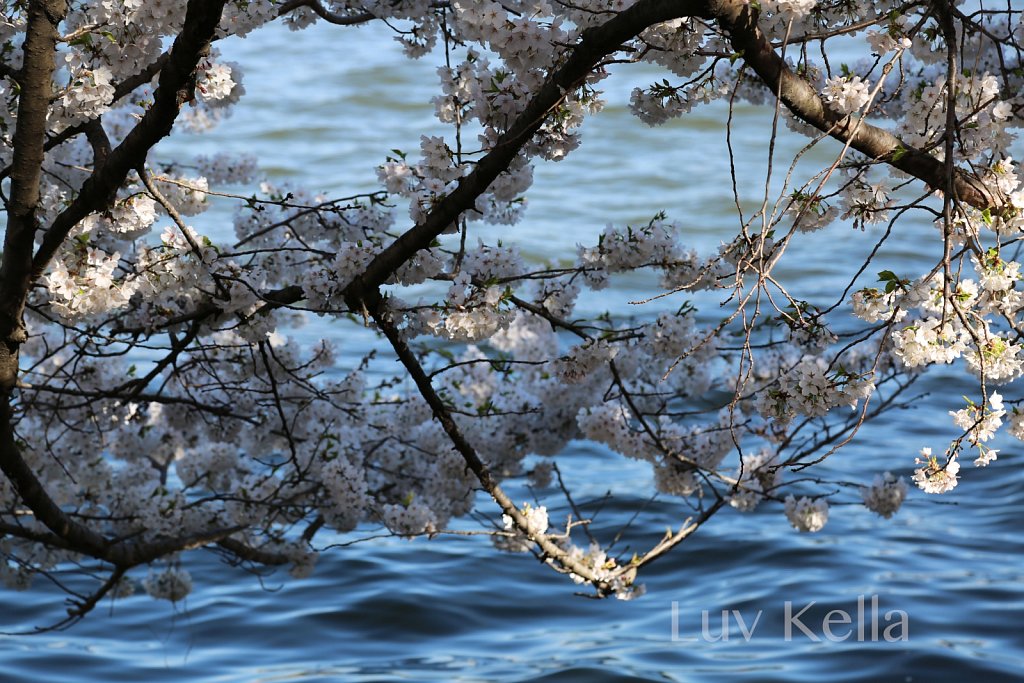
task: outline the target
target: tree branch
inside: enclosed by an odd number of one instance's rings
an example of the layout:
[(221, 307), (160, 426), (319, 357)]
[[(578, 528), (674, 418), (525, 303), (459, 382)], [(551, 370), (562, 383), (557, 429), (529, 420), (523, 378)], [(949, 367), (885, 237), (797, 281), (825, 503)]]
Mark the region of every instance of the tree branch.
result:
[[(777, 93), (785, 106), (800, 119), (840, 141), (850, 143), (851, 147), (873, 159), (882, 161), (923, 181), (935, 189), (946, 187), (945, 165), (933, 156), (905, 144), (894, 135), (865, 121), (837, 113), (826, 106), (817, 92), (809, 83), (792, 72), (757, 26), (758, 11), (742, 0), (708, 0), (711, 13), (727, 33), (734, 48), (773, 93)], [(999, 202), (976, 177), (958, 170), (952, 186), (954, 198), (980, 209), (996, 206)]]
[[(115, 86), (112, 104), (118, 102), (140, 86), (150, 82), (153, 78), (167, 63), (170, 56), (170, 52), (166, 52), (138, 73), (126, 78)], [(59, 133), (48, 138), (44, 148), (48, 151), (86, 131), (88, 123), (83, 123), (67, 128)], [(6, 175), (9, 169), (4, 169), (0, 174), (0, 180)]]
[(379, 292), (375, 290), (363, 300), (367, 310), (391, 344), (398, 358), (413, 380), (420, 394), (431, 408), (434, 415), (448, 436), (453, 446), (462, 456), (467, 466), (505, 514), (512, 518), (518, 528), (540, 547), (545, 556), (565, 569), (589, 581), (603, 595), (611, 593), (614, 589), (608, 580), (600, 578), (588, 567), (572, 559), (567, 551), (558, 545), (548, 535), (531, 533), (525, 517), (492, 477), (488, 468), (479, 457), (472, 445), (468, 442), (455, 422), (448, 408), (434, 390), (430, 379), (396, 327)]
[(602, 25), (586, 30), (564, 64), (553, 72), (506, 132), (499, 137), (492, 150), (482, 158), (471, 173), (460, 181), (457, 187), (434, 207), (423, 221), (406, 232), (373, 259), (364, 272), (349, 285), (347, 293), (351, 309), (358, 310), (364, 293), (370, 293), (386, 281), (394, 271), (420, 250), (425, 248), (463, 213), (473, 207), (476, 200), (509, 165), (546, 120), (548, 115), (569, 92), (575, 89), (584, 81), (601, 59), (614, 52), (625, 42), (633, 38), (649, 26), (676, 18), (699, 15), (707, 11), (704, 0), (641, 0)]
[[(661, 0), (642, 0), (600, 26), (586, 30), (563, 66), (553, 73), (508, 130), (453, 191), (439, 202), (422, 222), (404, 233), (371, 261), (364, 273), (350, 284), (347, 292), (350, 308), (358, 311), (363, 293), (378, 287), (416, 252), (427, 247), (467, 209), (508, 166), (568, 91), (578, 87), (599, 61), (650, 26), (676, 18), (694, 16), (716, 20), (729, 35), (735, 49), (772, 91), (778, 93), (784, 105), (801, 119), (872, 158), (883, 161), (938, 188), (943, 187), (944, 164), (932, 156), (907, 145), (885, 130), (830, 110), (811, 86), (791, 71), (757, 26), (757, 12), (743, 0), (693, 0), (684, 2)], [(961, 171), (954, 181), (955, 197), (979, 208), (995, 205), (996, 201), (978, 179)]]
[[(346, 15), (329, 11), (317, 0), (290, 0), (282, 4), (278, 12), (279, 17), (303, 7), (310, 9), (318, 16), (331, 24), (347, 26), (361, 24), (376, 20), (377, 16), (367, 11), (362, 13)], [(449, 2), (435, 2), (430, 5), (432, 9), (448, 8)]]
[(30, 286), (32, 253), (37, 225), (36, 211), (39, 200), (52, 78), (55, 68), (55, 49), (60, 36), (58, 26), (67, 12), (65, 0), (49, 0), (29, 3), (26, 33), (23, 49), (23, 65), (20, 75), (20, 90), (16, 127), (14, 132), (10, 198), (7, 209), (7, 219), (2, 264), (0, 268), (0, 400), (6, 403), (17, 381), (18, 350), (25, 337), (23, 322), (25, 296)]
[(174, 42), (166, 64), (162, 70), (153, 103), (142, 119), (85, 182), (72, 204), (55, 218), (33, 260), (33, 273), (36, 278), (42, 274), (72, 228), (81, 220), (91, 213), (107, 206), (131, 170), (143, 164), (150, 149), (161, 139), (169, 134), (183, 104), (193, 98), (197, 64), (207, 53), (227, 0), (200, 1), (192, 0), (188, 4), (183, 29)]
[(301, 8), (308, 8), (321, 18), (330, 23), (338, 25), (355, 25), (365, 23), (374, 20), (376, 16), (368, 12), (350, 15), (342, 15), (328, 11), (318, 0), (290, 0), (281, 5), (277, 16), (282, 16)]
[[(841, 115), (827, 108), (815, 90), (805, 81), (793, 73), (756, 26), (756, 17), (742, 0), (694, 0), (683, 3), (666, 0), (642, 0), (600, 26), (587, 30), (563, 66), (553, 73), (508, 130), (452, 192), (441, 200), (421, 223), (407, 231), (373, 259), (365, 271), (348, 286), (347, 296), (351, 310), (360, 311), (362, 293), (376, 289), (403, 263), (427, 246), (463, 213), (472, 207), (476, 200), (505, 169), (539, 128), (567, 91), (577, 87), (599, 61), (651, 25), (679, 17), (694, 16), (717, 20), (728, 33), (735, 48), (770, 89), (780, 93), (783, 104), (801, 119), (863, 153), (917, 177), (935, 187), (941, 187), (944, 164), (928, 154), (903, 144), (897, 137), (873, 125)], [(976, 178), (960, 171), (953, 186), (958, 198), (984, 208), (995, 202), (986, 189)], [(301, 288), (291, 286), (266, 294), (265, 310), (297, 303), (303, 299)], [(212, 304), (181, 318), (181, 322), (218, 314), (221, 309)], [(306, 5), (305, 0), (293, 0), (281, 6), (281, 13)]]

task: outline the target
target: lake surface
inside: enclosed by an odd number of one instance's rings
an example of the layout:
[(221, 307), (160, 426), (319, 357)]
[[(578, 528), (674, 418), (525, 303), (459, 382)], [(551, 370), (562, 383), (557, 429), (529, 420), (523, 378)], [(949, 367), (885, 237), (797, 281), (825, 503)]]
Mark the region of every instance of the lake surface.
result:
[[(464, 536), (412, 541), (382, 539), (322, 554), (314, 576), (300, 581), (254, 576), (197, 553), (186, 560), (197, 589), (176, 607), (141, 595), (105, 604), (72, 630), (29, 637), (0, 637), (0, 681), (481, 681), (586, 683), (621, 681), (1024, 681), (1023, 477), (1020, 472), (1021, 444), (1005, 442), (998, 461), (984, 470), (965, 465), (961, 486), (939, 502), (915, 490), (889, 523), (858, 506), (835, 506), (823, 532), (798, 536), (775, 505), (748, 514), (727, 510), (643, 577), (648, 595), (632, 602), (596, 601), (573, 595), (573, 585), (528, 557), (498, 554), (485, 538)], [(344, 195), (374, 189), (374, 168), (394, 147), (416, 151), (419, 135), (439, 130), (426, 103), (436, 78), (431, 62), (408, 63), (380, 26), (355, 30), (324, 27), (298, 34), (272, 29), (223, 46), (246, 69), (248, 95), (234, 117), (208, 137), (178, 136), (169, 147), (209, 153), (219, 149), (254, 152), (269, 176)], [(575, 242), (592, 241), (606, 223), (645, 222), (659, 209), (686, 225), (694, 246), (707, 252), (732, 235), (737, 223), (729, 187), (722, 107), (708, 107), (663, 129), (649, 129), (627, 114), (628, 89), (657, 72), (639, 70), (607, 84), (609, 107), (585, 127), (583, 147), (563, 162), (539, 166), (525, 223), (507, 230), (529, 256), (573, 255)], [(856, 442), (830, 460), (824, 472), (864, 481), (886, 468), (909, 477), (919, 447), (941, 448), (954, 435), (944, 402), (972, 389), (958, 373), (942, 370), (918, 385), (928, 396), (862, 430)], [(617, 494), (596, 517), (597, 530), (617, 529), (644, 505), (648, 541), (686, 517), (686, 508), (665, 498), (649, 502), (650, 468), (580, 442), (558, 461), (582, 501), (599, 501), (609, 489)], [(786, 274), (799, 299), (825, 298), (876, 237), (839, 224), (791, 248)], [(16, 631), (50, 623), (63, 614), (62, 595), (40, 584), (30, 593), (3, 592), (0, 630)], [(734, 133), (744, 194), (757, 195), (770, 112), (739, 109)], [(888, 243), (879, 266), (917, 275), (938, 248), (931, 225), (906, 225)], [(632, 277), (584, 304), (597, 310), (646, 315), (627, 301), (656, 293), (645, 279)], [(298, 336), (334, 335), (345, 358), (359, 358), (367, 342), (350, 327), (326, 329), (311, 323)], [(843, 642), (825, 640), (821, 623), (831, 609), (847, 613), (854, 636)], [(886, 612), (906, 613), (907, 640), (885, 642)], [(204, 218), (206, 232), (225, 230), (230, 211), (223, 207)], [(804, 139), (785, 135), (779, 158), (791, 159)], [(813, 602), (800, 619), (812, 635), (792, 626), (786, 639), (786, 610), (794, 615)], [(705, 612), (711, 637), (723, 635), (721, 611), (729, 610), (728, 637), (712, 642), (701, 630)], [(754, 631), (745, 640), (739, 622)], [(512, 485), (513, 499), (527, 495)], [(810, 161), (828, 160), (821, 150)]]

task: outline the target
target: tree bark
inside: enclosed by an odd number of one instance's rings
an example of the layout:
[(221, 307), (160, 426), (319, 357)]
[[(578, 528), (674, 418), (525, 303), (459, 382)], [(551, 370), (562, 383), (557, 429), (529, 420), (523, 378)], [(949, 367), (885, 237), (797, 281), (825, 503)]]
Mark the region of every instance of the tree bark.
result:
[(17, 381), (19, 348), (25, 339), (23, 316), (25, 297), (30, 285), (32, 253), (37, 225), (36, 213), (39, 200), (49, 104), (52, 93), (52, 79), (55, 68), (55, 49), (59, 36), (58, 27), (68, 10), (65, 0), (39, 0), (29, 3), (25, 40), (23, 46), (23, 66), (19, 76), (20, 90), (16, 125), (13, 137), (13, 153), (10, 198), (7, 204), (7, 221), (2, 264), (0, 268), (0, 401), (7, 403)]

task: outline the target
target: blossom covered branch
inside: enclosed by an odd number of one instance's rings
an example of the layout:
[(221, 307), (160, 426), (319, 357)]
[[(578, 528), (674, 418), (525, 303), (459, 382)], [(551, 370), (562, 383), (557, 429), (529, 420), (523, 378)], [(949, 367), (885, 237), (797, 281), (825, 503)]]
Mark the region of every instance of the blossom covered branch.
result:
[[(187, 552), (203, 546), (242, 566), (288, 566), (297, 578), (311, 572), (318, 552), (375, 535), (434, 536), (478, 507), (492, 513), (486, 529), (499, 549), (531, 553), (603, 596), (636, 597), (643, 567), (673, 551), (716, 515), (774, 507), (801, 533), (825, 528), (833, 499), (892, 517), (910, 493), (905, 477), (882, 471), (859, 483), (817, 476), (814, 468), (854, 438), (861, 425), (905, 403), (904, 393), (926, 367), (957, 362), (977, 377), (978, 393), (948, 417), (955, 432), (942, 456), (924, 445), (909, 480), (925, 493), (948, 493), (964, 475), (958, 458), (972, 450), (979, 468), (997, 459), (996, 433), (1024, 437), (1024, 413), (1009, 392), (1023, 371), (1020, 267), (1011, 250), (1024, 226), (1024, 180), (1013, 159), (1016, 130), (1024, 124), (1021, 11), (1003, 5), (972, 16), (915, 2), (668, 0), (549, 2), (304, 2), (74, 3), (40, 0), (9, 7), (0, 31), (13, 61), (0, 83), (10, 107), (0, 133), (0, 164), (10, 178), (0, 299), (0, 579), (18, 589), (55, 567), (81, 567), (96, 585), (73, 605), (72, 620), (137, 583), (135, 566), (150, 566), (141, 586), (154, 597), (179, 601), (191, 589)], [(217, 42), (278, 21), (297, 31), (321, 19), (342, 29), (383, 18), (408, 57), (439, 60), (439, 90), (431, 105), (446, 134), (422, 137), (419, 150), (392, 150), (376, 168), (379, 190), (339, 197), (261, 178), (256, 159), (223, 154), (168, 159), (154, 146), (175, 127), (210, 128), (243, 99), (242, 66), (223, 59)], [(638, 61), (658, 65), (667, 77), (631, 93), (630, 111), (652, 127), (717, 101), (724, 113), (740, 102), (768, 106), (812, 147), (831, 137), (843, 143), (830, 163), (807, 176), (794, 158), (780, 191), (775, 190), (776, 123), (765, 128), (772, 155), (755, 208), (736, 182), (733, 193), (741, 227), (715, 253), (699, 254), (686, 244), (687, 226), (652, 208), (649, 222), (578, 231), (578, 249), (547, 261), (522, 255), (509, 228), (497, 240), (486, 226), (522, 223), (534, 165), (574, 153), (589, 116), (603, 108), (603, 77)], [(683, 510), (681, 527), (630, 557), (609, 555), (615, 542), (593, 527), (555, 464), (580, 439), (649, 467), (652, 491)], [(843, 222), (861, 230), (871, 246), (839, 292), (796, 292), (778, 267), (808, 231), (843, 229)], [(938, 222), (934, 267), (923, 273), (882, 272), (865, 284), (889, 237), (915, 221)], [(629, 274), (656, 292), (636, 316), (598, 315), (579, 300)], [(213, 202), (234, 203), (234, 235), (220, 234), (200, 216)], [(828, 55), (834, 40), (860, 41), (862, 60), (836, 66)], [(299, 319), (319, 316), (325, 339), (304, 344), (289, 336)], [(370, 338), (355, 364), (341, 360), (329, 338)], [(688, 292), (711, 305), (699, 310), (658, 293)], [(562, 526), (548, 512), (563, 504), (573, 512)], [(259, 191), (232, 193), (227, 187), (258, 183)]]

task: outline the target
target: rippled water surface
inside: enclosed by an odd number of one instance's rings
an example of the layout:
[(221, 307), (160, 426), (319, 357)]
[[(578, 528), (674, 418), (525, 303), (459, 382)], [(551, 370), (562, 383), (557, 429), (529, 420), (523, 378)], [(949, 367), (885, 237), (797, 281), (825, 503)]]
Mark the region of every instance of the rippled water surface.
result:
[[(746, 516), (727, 510), (644, 576), (648, 594), (635, 602), (595, 601), (572, 595), (572, 585), (528, 557), (498, 555), (484, 538), (467, 536), (412, 542), (388, 538), (323, 554), (314, 577), (301, 581), (254, 577), (209, 555), (188, 559), (197, 590), (176, 607), (141, 596), (108, 603), (71, 631), (28, 637), (0, 637), (0, 681), (529, 681), (540, 682), (789, 680), (794, 681), (1024, 681), (1024, 571), (1021, 567), (1024, 490), (1019, 444), (1005, 443), (998, 461), (985, 470), (972, 469), (946, 505), (916, 493), (890, 523), (856, 506), (836, 506), (823, 533), (794, 534), (776, 506)], [(420, 134), (437, 130), (425, 102), (436, 78), (430, 62), (406, 63), (380, 27), (349, 30), (326, 28), (300, 34), (269, 30), (223, 48), (246, 68), (248, 96), (238, 113), (209, 138), (179, 136), (170, 146), (204, 153), (223, 148), (256, 152), (270, 176), (345, 195), (374, 188), (373, 168), (394, 147), (415, 151)], [(534, 258), (573, 253), (575, 242), (591, 241), (607, 222), (644, 221), (661, 208), (687, 226), (695, 248), (710, 250), (736, 228), (723, 130), (726, 109), (714, 106), (653, 132), (629, 117), (624, 106), (631, 86), (628, 76), (608, 83), (609, 108), (586, 126), (583, 148), (564, 162), (539, 167), (527, 220), (508, 233)], [(958, 375), (938, 372), (918, 388), (931, 395), (861, 431), (857, 441), (828, 462), (829, 474), (862, 482), (885, 468), (909, 475), (915, 452), (924, 444), (939, 448), (952, 435), (945, 404), (970, 389)], [(559, 461), (581, 501), (597, 501), (609, 489), (619, 494), (594, 517), (598, 531), (615, 532), (638, 506), (647, 505), (638, 548), (684, 520), (686, 509), (667, 500), (648, 501), (649, 469), (580, 443)], [(787, 272), (796, 297), (822, 301), (875, 238), (838, 225), (792, 250)], [(770, 113), (740, 109), (734, 132), (743, 195), (758, 196)], [(2, 630), (21, 630), (53, 622), (62, 612), (62, 595), (41, 585), (30, 593), (3, 593)], [(929, 225), (910, 225), (891, 238), (878, 266), (914, 273), (934, 256)], [(644, 315), (625, 302), (657, 292), (640, 277), (586, 299), (585, 307)], [(853, 637), (843, 643), (823, 640), (822, 623), (830, 609), (850, 614)], [(886, 612), (907, 613), (907, 640), (885, 642)], [(368, 339), (349, 327), (337, 341), (346, 357), (359, 357)], [(818, 641), (795, 629), (786, 639), (786, 605), (796, 613), (814, 601), (801, 618)], [(710, 641), (702, 635), (702, 613), (708, 612), (710, 635), (722, 635), (721, 611), (730, 610), (729, 640)], [(785, 134), (780, 158), (789, 160), (804, 141)], [(207, 231), (225, 230), (226, 208), (210, 216)], [(755, 629), (747, 642), (737, 625), (736, 614)], [(299, 334), (310, 339), (326, 332), (314, 323)], [(813, 151), (810, 162), (828, 162), (827, 151)]]

